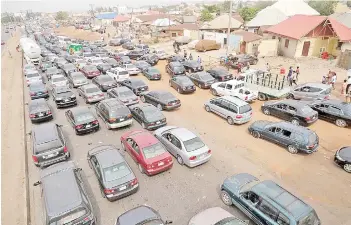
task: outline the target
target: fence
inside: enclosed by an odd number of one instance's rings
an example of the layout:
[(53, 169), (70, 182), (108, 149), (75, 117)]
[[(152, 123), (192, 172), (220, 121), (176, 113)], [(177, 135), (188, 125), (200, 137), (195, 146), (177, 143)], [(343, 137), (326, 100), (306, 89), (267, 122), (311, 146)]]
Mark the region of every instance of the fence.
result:
[(249, 83), (257, 85), (264, 87), (267, 87), (272, 89), (281, 90), (289, 86), (285, 75), (283, 76), (276, 74), (267, 73), (263, 71), (249, 71), (245, 78), (246, 83)]

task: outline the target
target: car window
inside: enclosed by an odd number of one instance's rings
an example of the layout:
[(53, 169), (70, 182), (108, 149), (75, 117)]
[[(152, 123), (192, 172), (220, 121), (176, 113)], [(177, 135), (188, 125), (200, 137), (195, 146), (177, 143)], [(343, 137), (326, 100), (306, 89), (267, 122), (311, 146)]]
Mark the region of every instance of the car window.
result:
[(67, 80), (66, 79), (66, 78), (62, 76), (63, 77), (58, 77), (52, 78), (52, 82), (59, 82)]
[(330, 106), (328, 109), (329, 112), (337, 114), (342, 114), (342, 110), (339, 108), (334, 106)]
[(247, 105), (244, 105), (239, 108), (239, 113), (241, 114), (246, 113), (252, 111), (251, 105), (249, 104), (245, 104)]
[(222, 100), (220, 104), (220, 107), (225, 109), (230, 110), (230, 109), (229, 106), (230, 108), (230, 103), (227, 101)]
[(133, 142), (132, 147), (139, 155), (140, 153), (140, 149), (136, 142)]
[(296, 113), (297, 111), (297, 109), (295, 107), (291, 106), (287, 106), (287, 111), (289, 111), (291, 113)]
[(226, 90), (227, 89), (231, 90), (233, 86), (231, 84), (227, 84), (226, 86)]
[(99, 91), (101, 90), (96, 87), (93, 87), (85, 89), (85, 92), (89, 94), (92, 93), (101, 92)]
[(269, 128), (269, 131), (274, 133), (278, 133), (282, 132), (282, 129), (278, 127), (273, 127)]
[(287, 109), (287, 105), (285, 104), (277, 104), (276, 106), (278, 109), (285, 110)]
[(235, 113), (238, 113), (238, 110), (237, 105), (233, 104), (234, 103), (229, 103), (229, 107), (228, 110)]
[(132, 172), (131, 171), (125, 162), (123, 162), (118, 164), (117, 164), (110, 167), (104, 168), (103, 169), (104, 180), (107, 182), (110, 182), (119, 179), (128, 175)]
[(277, 218), (279, 211), (270, 204), (264, 200), (263, 200), (258, 204), (257, 209), (258, 209), (264, 214), (268, 217), (275, 221)]
[(298, 223), (298, 225), (311, 225), (320, 224), (319, 221), (318, 217), (314, 211), (312, 212), (308, 215), (302, 218)]
[(199, 137), (195, 137), (195, 138), (185, 141), (183, 143), (187, 152), (191, 152), (201, 148), (205, 146), (205, 145)]
[(281, 213), (280, 212), (277, 219), (277, 223), (281, 225), (289, 225), (290, 223), (289, 219), (288, 218), (288, 217)]
[(50, 223), (53, 222), (56, 224), (70, 224), (75, 220), (85, 215), (88, 212), (83, 208), (79, 208), (72, 211), (68, 211), (70, 212), (65, 214), (58, 220), (54, 221), (50, 221)]
[(157, 120), (163, 119), (164, 117), (162, 113), (156, 108), (152, 107), (148, 107), (143, 109), (144, 115), (147, 121), (151, 122)]
[(290, 137), (291, 135), (291, 131), (290, 131), (283, 129), (282, 131), (282, 135), (286, 137)]
[(154, 158), (165, 153), (166, 151), (161, 143), (158, 143), (147, 147), (144, 147), (142, 150), (145, 158), (147, 159)]
[(218, 85), (218, 87), (223, 88), (225, 88), (226, 84), (225, 83), (221, 83), (223, 84)]

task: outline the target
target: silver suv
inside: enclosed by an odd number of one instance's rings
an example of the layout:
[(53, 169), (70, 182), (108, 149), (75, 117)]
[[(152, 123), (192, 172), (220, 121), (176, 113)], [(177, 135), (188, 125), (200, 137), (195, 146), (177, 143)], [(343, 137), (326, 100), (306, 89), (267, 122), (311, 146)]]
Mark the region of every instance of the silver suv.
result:
[(223, 97), (214, 98), (205, 103), (205, 110), (208, 112), (212, 112), (226, 119), (227, 121), (230, 125), (237, 124), (242, 124), (247, 122), (251, 120), (252, 114), (252, 109), (250, 105), (246, 102), (238, 98), (230, 96), (221, 96)]

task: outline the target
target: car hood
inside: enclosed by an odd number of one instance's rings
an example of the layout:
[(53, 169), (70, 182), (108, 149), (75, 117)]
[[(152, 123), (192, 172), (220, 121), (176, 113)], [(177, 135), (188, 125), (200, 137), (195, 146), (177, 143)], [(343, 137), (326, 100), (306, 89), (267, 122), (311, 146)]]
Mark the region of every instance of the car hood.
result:
[(341, 149), (337, 152), (337, 153), (341, 158), (349, 162), (351, 162), (351, 147), (345, 147)]
[(234, 194), (239, 194), (241, 188), (247, 184), (248, 184), (255, 181), (259, 181), (258, 179), (250, 174), (246, 173), (242, 173), (231, 176), (225, 179), (222, 185), (224, 187)]
[(78, 79), (73, 79), (73, 82), (78, 83), (82, 83), (87, 82), (87, 79), (85, 78), (76, 78)]
[(250, 128), (260, 129), (260, 130), (264, 129), (265, 126), (269, 124), (271, 124), (271, 122), (269, 121), (256, 121), (250, 125)]
[(58, 98), (67, 99), (65, 98), (73, 97), (74, 95), (74, 97), (76, 96), (72, 93), (66, 92), (68, 93), (59, 93), (57, 97)]
[(42, 105), (43, 106), (39, 106), (34, 108), (30, 110), (30, 114), (40, 113), (41, 112), (47, 111), (50, 109), (46, 106)]
[(96, 92), (92, 93), (86, 93), (86, 96), (93, 96), (102, 94), (102, 92)]
[(101, 85), (116, 85), (118, 84), (114, 81), (104, 81), (106, 82), (101, 82)]
[(113, 188), (120, 185), (124, 184), (133, 180), (134, 178), (135, 180), (135, 176), (132, 171), (131, 173), (121, 178), (111, 181), (107, 182), (108, 181), (104, 181), (105, 188)]
[(230, 213), (219, 207), (213, 207), (215, 208), (210, 208), (203, 211), (199, 213), (190, 219), (189, 224), (190, 225), (211, 225), (215, 224), (223, 219), (230, 217), (234, 217)]
[(119, 99), (123, 101), (126, 101), (129, 100), (127, 101), (131, 100), (138, 99), (137, 96), (131, 96), (123, 97), (125, 96), (120, 96)]

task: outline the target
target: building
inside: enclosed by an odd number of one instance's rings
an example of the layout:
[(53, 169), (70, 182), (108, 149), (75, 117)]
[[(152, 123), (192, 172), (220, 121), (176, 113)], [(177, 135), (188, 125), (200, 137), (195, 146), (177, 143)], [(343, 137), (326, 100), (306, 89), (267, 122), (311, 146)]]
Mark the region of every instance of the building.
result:
[(119, 15), (118, 15), (114, 18), (113, 23), (113, 24), (115, 27), (119, 27), (124, 25), (125, 24), (129, 24), (131, 22), (131, 18), (127, 16)]
[(182, 16), (181, 21), (181, 23), (193, 24), (197, 23), (197, 17), (195, 16)]
[(199, 30), (199, 28), (197, 24), (186, 24), (187, 23), (183, 24), (175, 25), (168, 27), (166, 27), (162, 29), (162, 32), (167, 34), (172, 37), (184, 36), (184, 32), (185, 30), (189, 30), (193, 31), (195, 30)]
[(343, 24), (345, 26), (351, 29), (351, 9), (349, 12), (339, 13), (335, 13), (330, 16), (330, 17), (335, 19), (339, 22)]
[(254, 54), (258, 51), (258, 47), (261, 41), (262, 37), (262, 36), (259, 35), (254, 33), (242, 30), (239, 30), (234, 32), (234, 35), (241, 36), (240, 49), (241, 50), (239, 50), (241, 54)]
[(336, 20), (335, 19), (322, 16), (295, 15), (287, 19), (282, 22), (267, 29), (266, 32), (271, 39), (278, 39), (279, 41), (278, 51), (281, 55), (292, 58), (306, 56), (311, 56), (320, 57), (322, 52), (327, 52), (331, 55), (335, 56), (339, 56), (343, 44), (349, 44), (351, 41), (351, 29), (345, 26)]
[(200, 30), (205, 31), (209, 31), (223, 33), (227, 33), (229, 21), (229, 18), (231, 18), (231, 32), (239, 29), (242, 27), (243, 23), (232, 17), (228, 17), (230, 16), (227, 14), (222, 14), (211, 21), (207, 23), (204, 24), (200, 29)]
[(272, 5), (265, 8), (259, 12), (257, 14), (253, 19), (246, 24), (246, 29), (250, 32), (258, 33), (260, 27), (265, 26), (265, 27), (270, 26), (276, 25), (290, 17), (296, 15), (320, 15), (317, 11), (308, 5), (305, 1), (301, 0), (280, 0)]
[(125, 6), (117, 6), (116, 9), (119, 15), (120, 14), (127, 14), (129, 11), (127, 7)]
[(95, 16), (96, 20), (100, 21), (101, 24), (112, 24), (112, 23), (114, 19), (117, 15), (117, 12), (108, 12), (110, 13), (106, 13), (98, 14)]

